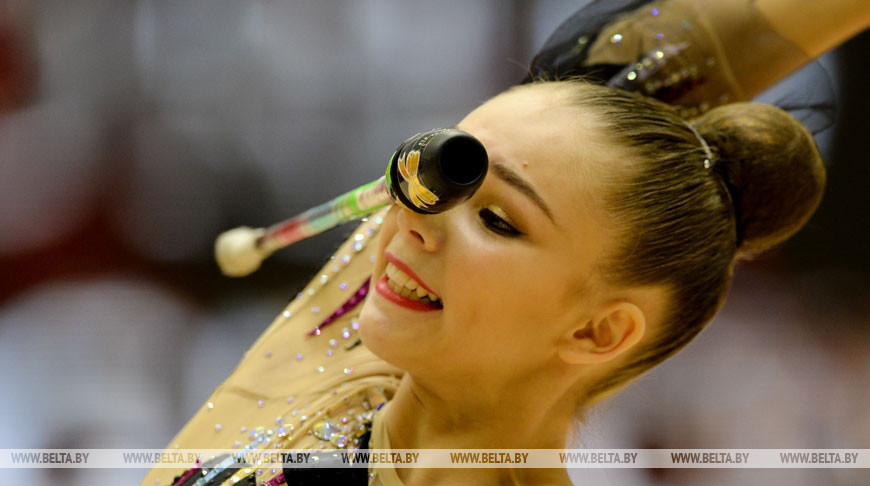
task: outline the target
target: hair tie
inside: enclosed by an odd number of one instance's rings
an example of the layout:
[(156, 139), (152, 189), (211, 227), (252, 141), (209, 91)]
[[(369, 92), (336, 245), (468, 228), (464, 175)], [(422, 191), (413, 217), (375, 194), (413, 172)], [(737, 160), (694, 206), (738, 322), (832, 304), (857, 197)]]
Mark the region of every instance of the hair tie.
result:
[[(741, 215), (740, 208), (735, 199), (736, 191), (734, 186), (729, 179), (719, 172), (714, 171), (724, 187), (728, 203), (732, 210), (735, 222), (735, 239), (736, 247), (739, 249), (742, 244), (743, 238), (741, 226)], [(713, 154), (707, 142), (694, 127), (689, 122), (684, 120), (683, 123), (691, 130), (703, 147), (706, 157), (703, 164), (705, 169), (711, 169), (712, 165)]]
[(708, 144), (704, 138), (700, 134), (694, 126), (687, 121), (682, 121), (685, 125), (696, 137), (701, 144), (705, 152), (706, 158), (703, 164), (705, 169), (708, 169), (712, 167), (713, 154)]

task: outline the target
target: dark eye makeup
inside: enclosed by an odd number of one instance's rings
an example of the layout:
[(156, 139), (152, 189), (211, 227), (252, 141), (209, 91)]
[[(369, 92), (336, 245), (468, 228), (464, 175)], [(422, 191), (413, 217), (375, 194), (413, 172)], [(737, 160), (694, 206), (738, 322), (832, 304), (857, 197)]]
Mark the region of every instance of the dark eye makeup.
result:
[(482, 208), (479, 212), (479, 216), (486, 227), (493, 232), (500, 235), (510, 237), (516, 237), (523, 234), (489, 208)]

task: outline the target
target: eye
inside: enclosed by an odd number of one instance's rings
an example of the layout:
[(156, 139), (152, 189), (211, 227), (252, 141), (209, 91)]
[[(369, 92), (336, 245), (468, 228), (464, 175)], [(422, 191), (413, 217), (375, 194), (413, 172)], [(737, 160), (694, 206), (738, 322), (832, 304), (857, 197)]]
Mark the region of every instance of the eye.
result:
[(523, 234), (489, 208), (484, 208), (479, 211), (479, 215), (485, 226), (492, 231), (503, 236), (514, 237), (522, 235)]

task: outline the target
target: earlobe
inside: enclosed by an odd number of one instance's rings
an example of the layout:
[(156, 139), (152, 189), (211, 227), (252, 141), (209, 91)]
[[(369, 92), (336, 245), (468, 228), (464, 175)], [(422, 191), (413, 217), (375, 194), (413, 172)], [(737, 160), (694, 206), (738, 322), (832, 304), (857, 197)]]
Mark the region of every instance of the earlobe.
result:
[(560, 341), (558, 353), (561, 359), (568, 364), (594, 364), (609, 361), (627, 351), (640, 341), (646, 330), (646, 316), (642, 309), (633, 303), (623, 301), (609, 306), (591, 319), (585, 322), (579, 327), (575, 327), (571, 333)]

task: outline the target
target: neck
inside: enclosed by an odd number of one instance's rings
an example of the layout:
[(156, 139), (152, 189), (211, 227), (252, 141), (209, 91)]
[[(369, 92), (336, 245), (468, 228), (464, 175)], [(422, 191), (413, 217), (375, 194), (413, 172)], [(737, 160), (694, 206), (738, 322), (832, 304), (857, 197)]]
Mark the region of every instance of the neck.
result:
[[(573, 428), (574, 403), (561, 388), (546, 380), (525, 379), (522, 384), (513, 383), (498, 387), (488, 383), (485, 387), (459, 380), (451, 380), (462, 385), (430, 387), (406, 373), (383, 419), (389, 436), (391, 449), (561, 449), (565, 447), (569, 432)], [(472, 484), (570, 484), (566, 471), (562, 469), (499, 468), (455, 469), (421, 469), (401, 468), (396, 470), (404, 484), (441, 484), (458, 482)], [(541, 386), (543, 382), (554, 386)]]

